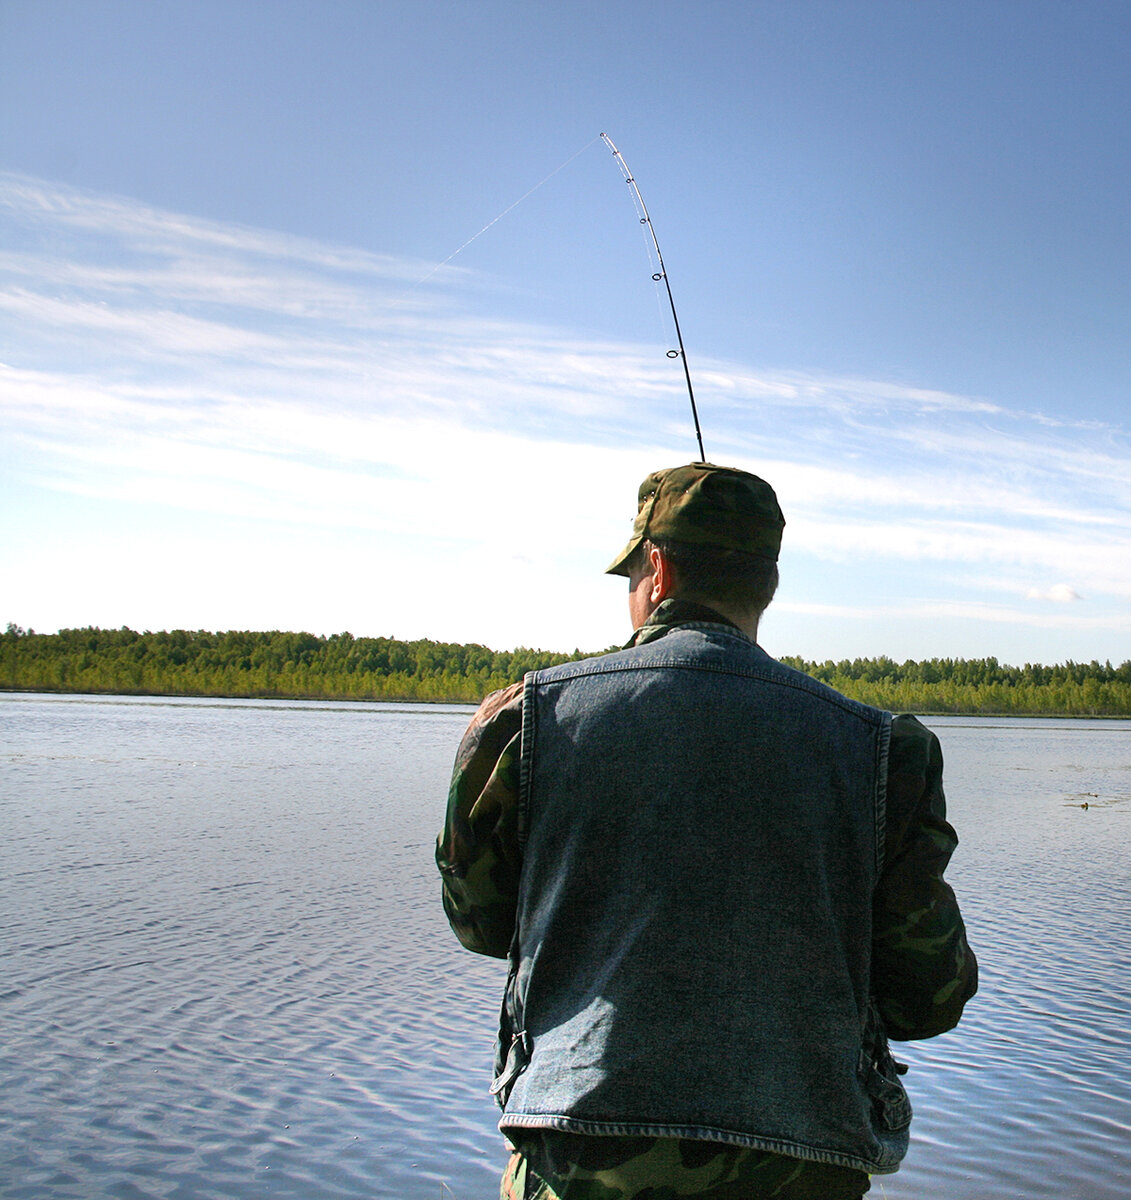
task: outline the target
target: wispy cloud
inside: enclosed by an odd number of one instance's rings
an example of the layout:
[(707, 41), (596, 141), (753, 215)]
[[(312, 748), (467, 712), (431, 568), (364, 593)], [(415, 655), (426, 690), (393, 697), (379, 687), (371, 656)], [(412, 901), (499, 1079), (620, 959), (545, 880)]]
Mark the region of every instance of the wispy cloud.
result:
[[(0, 418), (9, 450), (8, 470), (29, 489), (158, 511), (212, 514), (318, 531), (352, 529), (378, 536), (411, 612), (415, 579), (430, 578), (427, 556), (458, 553), (474, 593), (494, 605), (492, 565), (506, 561), (512, 586), (530, 587), (557, 560), (599, 568), (624, 537), (637, 476), (692, 455), (682, 378), (654, 347), (601, 342), (492, 316), (475, 277), (447, 266), (418, 288), (427, 265), (189, 217), (11, 176), (0, 178), (0, 310), (7, 333), (0, 345)], [(798, 560), (857, 568), (860, 605), (832, 608), (804, 600), (781, 606), (799, 620), (932, 620), (942, 612), (969, 622), (1102, 629), (1125, 638), (1131, 585), (1131, 443), (1126, 430), (1007, 410), (989, 399), (815, 371), (767, 372), (739, 363), (700, 362), (695, 384), (711, 457), (755, 470), (773, 480), (788, 516), (787, 543)], [(906, 568), (891, 606), (878, 602), (867, 564)], [(939, 598), (947, 576), (963, 594)], [(1016, 603), (986, 599), (998, 588)]]
[(918, 622), (959, 619), (981, 623), (1020, 624), (1032, 629), (1085, 631), (1109, 629), (1131, 632), (1131, 611), (1117, 617), (1072, 615), (1056, 612), (1043, 612), (1019, 610), (1009, 605), (980, 602), (919, 602), (900, 605), (868, 606), (787, 603), (784, 607), (791, 613), (820, 617), (830, 620), (910, 620)]

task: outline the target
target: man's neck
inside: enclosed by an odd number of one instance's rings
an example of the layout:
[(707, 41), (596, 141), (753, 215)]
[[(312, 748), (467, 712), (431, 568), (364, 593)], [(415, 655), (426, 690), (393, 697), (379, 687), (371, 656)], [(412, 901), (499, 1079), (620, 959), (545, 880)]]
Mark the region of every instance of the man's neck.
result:
[(755, 616), (751, 618), (743, 615), (716, 602), (709, 605), (734, 625), (743, 633), (753, 641), (757, 641), (757, 635), (759, 624), (759, 617)]
[(688, 621), (709, 622), (714, 619), (734, 626), (742, 633), (755, 641), (758, 625), (757, 617), (752, 621), (745, 619), (742, 613), (723, 603), (711, 600), (702, 600), (679, 596), (670, 596), (654, 609), (642, 628), (684, 623)]
[(752, 640), (756, 641), (759, 622), (759, 614), (751, 616), (747, 610), (740, 609), (721, 601), (710, 598), (696, 598), (673, 595), (672, 600), (682, 600), (709, 608), (735, 626)]

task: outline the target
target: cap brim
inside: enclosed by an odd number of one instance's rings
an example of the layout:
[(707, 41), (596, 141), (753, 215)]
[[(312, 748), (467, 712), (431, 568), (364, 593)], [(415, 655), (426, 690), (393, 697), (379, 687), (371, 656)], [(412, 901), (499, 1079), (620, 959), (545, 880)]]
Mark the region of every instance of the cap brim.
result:
[(644, 538), (642, 534), (633, 537), (622, 551), (606, 569), (604, 573), (628, 577), (630, 573), (626, 565)]

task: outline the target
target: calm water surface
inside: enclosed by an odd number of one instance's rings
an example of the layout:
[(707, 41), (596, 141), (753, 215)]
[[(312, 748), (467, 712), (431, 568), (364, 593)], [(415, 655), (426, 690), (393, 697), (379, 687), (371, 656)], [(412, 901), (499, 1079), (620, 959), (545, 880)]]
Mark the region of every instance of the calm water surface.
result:
[[(462, 952), (443, 921), (432, 857), (453, 751), (471, 710), (464, 707), (0, 695), (0, 1079), (0, 1196), (99, 1197), (493, 1200), (504, 1157), (487, 1088), (503, 964)], [(916, 1112), (910, 1158), (900, 1174), (877, 1180), (871, 1194), (891, 1200), (1126, 1200), (1131, 1175), (1131, 722), (952, 719), (930, 720), (944, 741), (950, 814), (963, 839), (951, 870), (983, 968), (983, 985), (960, 1029), (931, 1042), (899, 1046)]]

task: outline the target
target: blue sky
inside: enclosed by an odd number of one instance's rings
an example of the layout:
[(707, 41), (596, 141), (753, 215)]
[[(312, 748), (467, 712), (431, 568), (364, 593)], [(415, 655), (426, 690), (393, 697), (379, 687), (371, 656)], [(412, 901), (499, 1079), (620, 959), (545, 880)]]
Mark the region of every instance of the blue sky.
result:
[(1, 0), (0, 26), (0, 619), (28, 627), (281, 628), (570, 649), (604, 647), (627, 635), (624, 582), (601, 574), (629, 529), (641, 476), (697, 457), (681, 369), (664, 355), (674, 337), (630, 193), (599, 134), (608, 131), (634, 171), (653, 219), (674, 291), (710, 460), (750, 468), (775, 484), (787, 517), (780, 591), (762, 626), (767, 650), (810, 658), (994, 656), (1008, 662), (1131, 658), (1131, 206), (1129, 200), (1131, 5), (1088, 2), (663, 3), (348, 3)]

